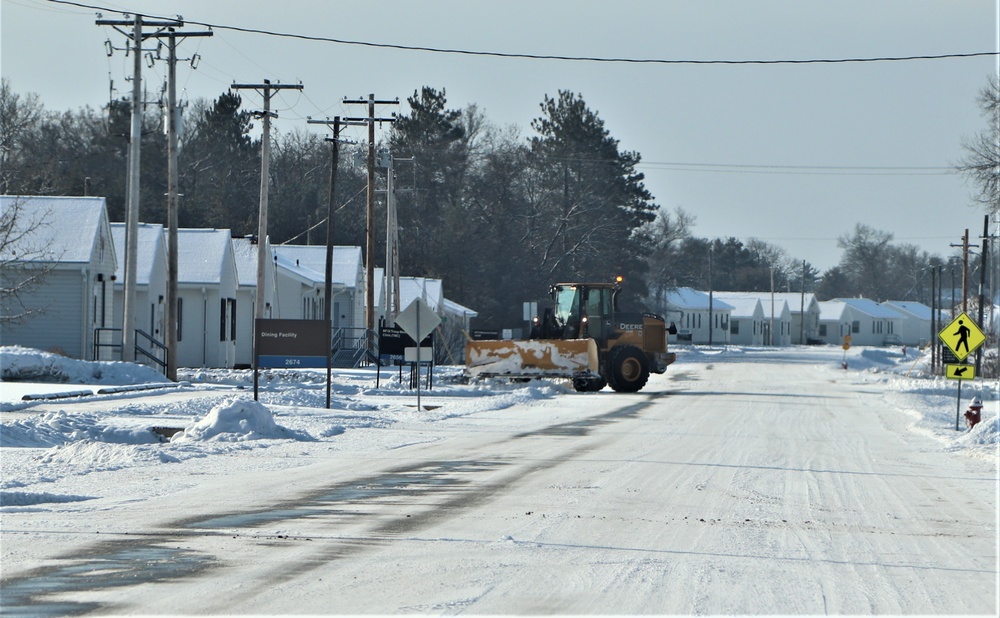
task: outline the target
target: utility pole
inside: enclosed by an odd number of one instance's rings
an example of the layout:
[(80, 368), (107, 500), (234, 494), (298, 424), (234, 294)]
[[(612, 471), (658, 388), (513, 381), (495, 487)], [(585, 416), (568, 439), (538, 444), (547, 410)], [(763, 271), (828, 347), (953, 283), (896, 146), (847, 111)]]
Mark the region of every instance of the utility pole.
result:
[(937, 323), (938, 315), (938, 308), (936, 302), (936, 289), (937, 285), (936, 278), (936, 270), (933, 266), (931, 269), (931, 318), (930, 331), (928, 341), (930, 342), (931, 354), (931, 371), (933, 375), (937, 368), (937, 355), (939, 348), (937, 337), (938, 329)]
[(770, 330), (769, 334), (770, 342), (770, 346), (774, 347), (774, 331), (775, 309), (774, 271), (774, 268), (771, 264), (770, 271), (771, 304), (770, 325)]
[[(988, 254), (989, 222), (989, 215), (985, 215), (980, 261), (980, 276), (978, 300), (978, 323), (981, 328), (985, 328), (984, 321), (986, 279), (987, 258)], [(976, 353), (976, 374), (981, 375), (983, 347), (980, 347)]]
[[(332, 145), (331, 171), (329, 189), (326, 228), (325, 298), (324, 309), (324, 315), (326, 322), (332, 329), (332, 281), (333, 259), (333, 228), (335, 205), (335, 191), (337, 172), (339, 161), (339, 137), (341, 129), (350, 123), (342, 122), (340, 116), (334, 118), (332, 122), (328, 119), (324, 121), (307, 119), (307, 124), (323, 124), (333, 129), (333, 138), (326, 138)], [(331, 381), (331, 363), (328, 357), (327, 370), (327, 383), (326, 406), (328, 410), (331, 405), (331, 395), (329, 386)], [(327, 344), (327, 355), (331, 354), (332, 342)]]
[(387, 212), (385, 284), (386, 294), (386, 323), (390, 326), (394, 325), (395, 316), (400, 313), (399, 264), (399, 240), (396, 204), (395, 171), (394, 166), (397, 161), (413, 161), (413, 158), (397, 158), (385, 150), (385, 167), (387, 167)]
[(804, 309), (805, 306), (804, 301), (806, 282), (806, 261), (803, 260), (802, 282), (800, 300), (800, 345), (805, 345), (807, 342), (804, 334), (805, 330), (805, 319), (806, 317)]
[(714, 250), (710, 245), (709, 252), (709, 300), (708, 313), (709, 329), (708, 344), (710, 348), (713, 346), (713, 332), (714, 328), (713, 317), (713, 260)]
[(375, 116), (375, 105), (398, 105), (400, 100), (376, 100), (374, 94), (369, 94), (368, 99), (344, 100), (344, 104), (368, 104), (368, 116), (363, 118), (346, 118), (350, 122), (366, 122), (369, 130), (368, 158), (367, 163), (368, 178), (366, 220), (366, 328), (370, 331), (374, 331), (375, 325), (374, 286), (374, 253), (375, 241), (374, 218), (375, 183), (375, 123), (390, 122), (395, 121), (395, 116), (388, 118), (379, 118)]
[(969, 245), (969, 230), (966, 228), (963, 239), (963, 267), (962, 290), (963, 295), (962, 302), (962, 309), (963, 313), (967, 312), (968, 290), (968, 267)]
[(394, 162), (391, 153), (385, 151), (387, 173), (386, 190), (386, 250), (385, 273), (385, 317), (387, 326), (393, 326), (395, 317), (398, 313), (398, 292), (396, 286), (398, 281), (396, 244), (398, 240), (396, 212), (394, 194)]
[(258, 247), (255, 319), (261, 319), (265, 317), (264, 293), (266, 280), (265, 276), (268, 256), (266, 254), (269, 175), (270, 132), (271, 118), (276, 118), (277, 114), (270, 111), (270, 102), (272, 91), (284, 89), (303, 90), (303, 84), (274, 84), (265, 79), (262, 84), (232, 84), (229, 89), (234, 90), (246, 89), (263, 90), (263, 112), (254, 112), (254, 116), (263, 119), (261, 150), (261, 167), (259, 217), (257, 241)]
[(176, 100), (176, 46), (178, 37), (204, 37), (214, 35), (209, 31), (178, 34), (172, 26), (166, 34), (158, 33), (152, 36), (160, 37), (166, 36), (168, 43), (167, 122), (168, 146), (167, 221), (168, 225), (167, 244), (168, 264), (165, 321), (167, 357), (166, 378), (177, 381), (177, 310), (178, 288), (178, 204), (180, 196), (178, 190), (178, 130), (179, 110)]
[[(97, 18), (96, 25), (109, 25), (132, 39), (133, 67), (131, 109), (131, 123), (129, 147), (125, 261), (123, 289), (124, 304), (122, 337), (122, 361), (135, 361), (135, 302), (137, 275), (139, 204), (140, 194), (140, 148), (142, 124), (142, 105), (141, 62), (144, 25), (156, 27), (173, 27), (183, 24), (175, 20), (167, 21), (143, 21), (142, 15), (136, 14), (132, 20), (108, 20)], [(118, 27), (133, 26), (131, 35)]]

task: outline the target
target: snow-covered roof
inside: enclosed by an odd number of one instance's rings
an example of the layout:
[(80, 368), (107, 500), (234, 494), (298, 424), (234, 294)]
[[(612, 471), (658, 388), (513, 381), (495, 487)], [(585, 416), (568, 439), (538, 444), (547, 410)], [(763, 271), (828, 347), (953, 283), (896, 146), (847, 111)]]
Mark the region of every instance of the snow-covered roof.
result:
[[(326, 245), (272, 245), (272, 250), (277, 257), (277, 264), (281, 267), (293, 272), (315, 284), (325, 284), (326, 258)], [(355, 286), (358, 274), (362, 264), (360, 247), (354, 246), (333, 246), (332, 283), (349, 287)]]
[(800, 313), (800, 307), (804, 305), (807, 311), (813, 303), (817, 302), (814, 293), (809, 293), (793, 292), (757, 292), (735, 291), (724, 291), (715, 293), (718, 295), (733, 298), (741, 297), (746, 298), (758, 298), (765, 309), (765, 313), (769, 313), (772, 296), (776, 308), (780, 307), (782, 302), (786, 303), (789, 309), (792, 314)]
[(839, 321), (845, 319), (849, 319), (849, 314), (845, 316), (848, 306), (845, 302), (837, 300), (831, 301), (823, 301), (819, 302), (820, 316), (819, 320), (830, 322)]
[(884, 301), (881, 305), (886, 305), (897, 311), (914, 318), (922, 320), (930, 321), (933, 313), (931, 307), (919, 302), (913, 301)]
[(434, 311), (439, 313), (443, 308), (439, 306), (443, 301), (443, 285), (441, 280), (421, 277), (400, 277), (400, 301), (399, 306), (403, 311), (413, 301), (419, 297), (423, 298)]
[(3, 260), (17, 259), (12, 250), (19, 255), (30, 254), (32, 260), (65, 263), (89, 263), (96, 243), (100, 237), (100, 228), (105, 217), (105, 199), (100, 197), (23, 196), (0, 196), (0, 216), (7, 216), (15, 207), (19, 208), (17, 228), (25, 233), (14, 246), (3, 246), (0, 256)]
[(178, 230), (178, 284), (217, 284), (221, 283), (226, 252), (231, 250), (231, 234), (229, 229), (182, 228)]
[[(148, 285), (157, 266), (156, 261), (156, 256), (161, 254), (164, 241), (162, 224), (155, 224), (139, 223), (137, 233), (137, 266), (136, 284), (141, 285)], [(116, 281), (123, 283), (125, 278), (126, 232), (126, 223), (111, 223), (111, 232), (116, 254), (123, 257), (117, 263), (115, 273)]]
[(760, 303), (759, 299), (750, 297), (730, 296), (726, 293), (719, 293), (713, 297), (716, 301), (721, 300), (732, 307), (732, 317), (740, 318), (745, 317), (753, 317)]
[(445, 298), (444, 301), (444, 308), (445, 312), (455, 315), (460, 315), (466, 317), (474, 317), (478, 316), (478, 312)]
[(237, 237), (231, 239), (237, 273), (238, 285), (244, 287), (256, 287), (257, 282), (258, 254), (257, 250), (258, 245), (253, 239), (246, 237)]
[[(709, 294), (687, 287), (681, 287), (667, 293), (666, 298), (668, 305), (678, 309), (693, 310), (709, 310)], [(713, 293), (712, 305), (712, 309), (721, 311), (732, 310), (733, 306), (716, 298)]]
[(882, 305), (872, 300), (863, 298), (838, 298), (833, 300), (844, 302), (853, 309), (876, 319), (900, 319), (904, 317), (900, 312), (890, 307)]

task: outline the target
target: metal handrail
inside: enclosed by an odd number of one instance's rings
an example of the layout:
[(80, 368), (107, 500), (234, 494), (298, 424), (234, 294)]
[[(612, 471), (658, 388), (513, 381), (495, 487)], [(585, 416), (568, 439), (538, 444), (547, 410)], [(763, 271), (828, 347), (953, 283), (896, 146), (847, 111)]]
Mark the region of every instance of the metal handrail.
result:
[[(136, 329), (134, 351), (137, 358), (144, 357), (162, 369), (166, 369), (169, 357), (169, 350), (165, 345), (141, 329)], [(122, 358), (123, 345), (121, 341), (122, 328), (115, 328), (100, 327), (95, 329), (93, 359), (99, 361), (101, 348), (109, 348), (113, 351), (112, 357)], [(102, 343), (102, 333), (111, 333), (112, 339), (111, 343)], [(153, 351), (148, 350), (140, 346), (140, 342), (145, 342)], [(161, 352), (163, 356), (162, 360), (155, 355), (155, 351)]]
[[(151, 335), (140, 329), (136, 329), (135, 346), (135, 352), (139, 355), (144, 356), (164, 370), (167, 368), (169, 357), (169, 350), (165, 345), (151, 336)], [(163, 358), (162, 360), (155, 356), (150, 352), (139, 346), (140, 337), (154, 349), (162, 353)]]
[[(112, 358), (116, 357), (120, 359), (121, 355), (122, 344), (119, 340), (116, 344), (114, 334), (121, 333), (121, 329), (115, 328), (99, 327), (94, 330), (93, 360), (100, 360), (100, 352), (102, 348), (110, 348), (112, 351)], [(111, 334), (112, 343), (102, 343), (102, 339), (101, 335), (106, 332)]]

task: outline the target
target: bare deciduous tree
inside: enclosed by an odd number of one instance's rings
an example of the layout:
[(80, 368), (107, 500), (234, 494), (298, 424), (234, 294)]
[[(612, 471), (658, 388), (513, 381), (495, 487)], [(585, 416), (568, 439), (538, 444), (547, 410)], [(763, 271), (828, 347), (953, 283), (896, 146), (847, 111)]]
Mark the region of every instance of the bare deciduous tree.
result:
[(979, 103), (983, 113), (989, 120), (989, 127), (974, 138), (963, 141), (963, 147), (967, 152), (967, 156), (958, 164), (957, 169), (966, 175), (977, 187), (976, 201), (985, 205), (990, 214), (1000, 212), (1000, 77), (991, 73), (988, 84), (980, 92)]
[(7, 198), (0, 201), (0, 325), (20, 323), (31, 316), (45, 311), (46, 307), (33, 305), (28, 299), (30, 293), (39, 286), (53, 269), (57, 256), (52, 247), (36, 241), (40, 231), (47, 225), (48, 212), (30, 212), (25, 208), (23, 198)]

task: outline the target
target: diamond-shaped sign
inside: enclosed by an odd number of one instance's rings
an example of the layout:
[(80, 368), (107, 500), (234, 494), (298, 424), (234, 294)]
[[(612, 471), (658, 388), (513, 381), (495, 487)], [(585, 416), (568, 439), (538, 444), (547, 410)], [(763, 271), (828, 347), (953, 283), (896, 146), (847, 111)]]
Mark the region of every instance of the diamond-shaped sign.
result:
[(442, 320), (422, 298), (417, 298), (408, 305), (395, 319), (396, 325), (417, 342), (421, 341), (437, 327)]
[(986, 336), (975, 322), (964, 312), (958, 316), (947, 326), (938, 333), (938, 337), (960, 362), (985, 342)]

